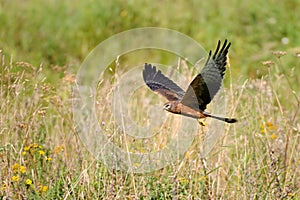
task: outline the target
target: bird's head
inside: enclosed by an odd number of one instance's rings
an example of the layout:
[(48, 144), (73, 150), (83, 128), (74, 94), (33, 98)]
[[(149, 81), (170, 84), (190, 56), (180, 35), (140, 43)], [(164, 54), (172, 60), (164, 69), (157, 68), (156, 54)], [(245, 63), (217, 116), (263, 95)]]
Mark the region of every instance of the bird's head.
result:
[(179, 114), (181, 113), (181, 103), (178, 101), (172, 101), (165, 103), (163, 107), (163, 109), (167, 111), (172, 113)]

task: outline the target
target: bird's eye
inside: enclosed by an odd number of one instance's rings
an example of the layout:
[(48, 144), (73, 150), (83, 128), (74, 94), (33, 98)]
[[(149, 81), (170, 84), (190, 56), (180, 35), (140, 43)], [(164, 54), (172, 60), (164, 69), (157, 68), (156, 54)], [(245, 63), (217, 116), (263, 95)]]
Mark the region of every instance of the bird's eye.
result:
[(172, 107), (171, 106), (170, 104), (166, 104), (164, 107), (165, 110), (168, 110)]

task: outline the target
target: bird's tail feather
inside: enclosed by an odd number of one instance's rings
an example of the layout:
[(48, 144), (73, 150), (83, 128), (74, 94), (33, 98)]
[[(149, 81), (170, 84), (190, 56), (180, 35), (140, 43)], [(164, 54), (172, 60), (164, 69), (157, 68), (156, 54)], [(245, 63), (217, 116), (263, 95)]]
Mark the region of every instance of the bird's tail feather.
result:
[(208, 117), (209, 117), (223, 121), (227, 122), (228, 123), (234, 123), (238, 121), (237, 119), (233, 118), (221, 117), (213, 115), (209, 113), (204, 112), (203, 114)]

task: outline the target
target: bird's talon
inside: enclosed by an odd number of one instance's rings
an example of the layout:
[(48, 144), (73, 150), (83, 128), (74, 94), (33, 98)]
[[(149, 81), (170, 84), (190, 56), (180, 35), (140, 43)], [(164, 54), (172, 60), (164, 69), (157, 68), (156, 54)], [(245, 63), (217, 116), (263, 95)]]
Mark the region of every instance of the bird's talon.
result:
[(205, 119), (198, 119), (198, 123), (202, 126), (207, 126), (208, 124), (203, 120)]

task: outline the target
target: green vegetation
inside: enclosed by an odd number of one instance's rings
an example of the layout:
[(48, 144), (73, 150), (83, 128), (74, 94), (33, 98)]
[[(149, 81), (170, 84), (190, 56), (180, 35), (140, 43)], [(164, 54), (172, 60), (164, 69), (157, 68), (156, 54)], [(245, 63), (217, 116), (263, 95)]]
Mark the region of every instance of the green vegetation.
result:
[[(300, 14), (297, 9), (300, 5), (299, 0), (283, 1), (239, 1), (235, 0), (223, 1), (148, 1), (78, 1), (36, 1), (9, 1), (1, 0), (0, 5), (0, 111), (0, 198), (20, 199), (172, 199), (300, 199), (300, 155), (299, 84), (300, 39), (298, 35)], [(76, 73), (82, 61), (95, 46), (110, 36), (125, 30), (146, 26), (170, 28), (188, 35), (200, 43), (207, 49), (214, 48), (217, 40), (227, 38), (233, 43), (230, 52), (230, 67), (225, 78), (226, 107), (228, 115), (238, 117), (239, 123), (232, 125), (225, 125), (225, 132), (212, 151), (205, 159), (201, 159), (198, 153), (206, 129), (199, 126), (199, 133), (184, 158), (160, 170), (145, 174), (137, 174), (111, 169), (93, 158), (80, 141), (73, 123), (72, 108), (72, 89)], [(114, 124), (110, 113), (104, 111), (109, 107), (101, 107), (98, 118), (113, 136), (112, 140), (122, 147), (128, 142), (137, 146), (132, 146), (132, 150), (144, 152), (143, 142), (124, 137)], [(141, 99), (153, 103), (165, 103), (160, 97), (148, 95), (146, 87), (137, 93), (130, 106), (136, 118), (140, 118), (145, 112), (135, 105), (143, 103)], [(118, 71), (112, 63), (115, 74), (108, 71), (107, 76), (117, 80), (134, 58), (133, 54), (128, 57), (120, 60)], [(153, 142), (157, 146), (148, 146), (154, 150), (159, 149), (173, 131), (166, 126)], [(99, 101), (105, 105), (109, 103), (111, 85), (107, 80), (99, 90)], [(190, 78), (196, 75), (184, 67), (184, 75)], [(170, 62), (170, 57), (162, 53), (161, 62)], [(152, 51), (147, 56), (156, 56)], [(181, 62), (180, 67), (185, 65)]]

